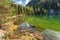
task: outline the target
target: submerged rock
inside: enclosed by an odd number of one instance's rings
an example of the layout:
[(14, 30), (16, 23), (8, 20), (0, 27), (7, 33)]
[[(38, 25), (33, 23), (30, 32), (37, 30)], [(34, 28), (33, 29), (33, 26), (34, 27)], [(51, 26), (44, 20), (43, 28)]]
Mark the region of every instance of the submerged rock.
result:
[(60, 32), (55, 31), (47, 29), (43, 32), (41, 33), (45, 36), (46, 40), (60, 40)]

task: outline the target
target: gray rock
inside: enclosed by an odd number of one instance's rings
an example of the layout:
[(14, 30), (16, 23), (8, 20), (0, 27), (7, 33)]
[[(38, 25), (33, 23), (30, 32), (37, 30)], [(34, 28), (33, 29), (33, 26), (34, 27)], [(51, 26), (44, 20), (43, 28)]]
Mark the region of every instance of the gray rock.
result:
[(25, 22), (21, 25), (19, 25), (18, 29), (22, 30), (26, 30), (30, 32), (34, 32), (34, 31), (38, 32), (38, 30), (37, 30), (26, 22)]
[(23, 30), (30, 31), (28, 32), (32, 31), (31, 32), (34, 30), (32, 26), (31, 26), (26, 22), (25, 22), (21, 25), (19, 25), (18, 29)]
[(21, 25), (19, 25), (19, 28), (23, 28), (31, 26), (26, 22), (25, 22)]
[(24, 22), (21, 26), (27, 27), (31, 26), (26, 22)]
[(55, 31), (47, 29), (43, 32), (41, 33), (45, 36), (46, 40), (60, 40), (60, 32)]

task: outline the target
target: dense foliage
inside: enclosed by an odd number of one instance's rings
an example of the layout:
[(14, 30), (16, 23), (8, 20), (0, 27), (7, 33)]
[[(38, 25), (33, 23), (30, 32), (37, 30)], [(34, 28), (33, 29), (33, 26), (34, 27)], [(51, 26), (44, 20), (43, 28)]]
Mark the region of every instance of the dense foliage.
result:
[(56, 11), (60, 11), (60, 0), (33, 0), (26, 5), (28, 6), (32, 6), (33, 7), (36, 14), (44, 13), (43, 14), (45, 13), (46, 15), (47, 10), (54, 9)]
[(0, 26), (1, 28), (1, 24), (5, 22), (6, 20), (7, 22), (7, 17), (14, 15), (16, 15), (16, 10), (13, 6), (13, 4), (12, 0), (7, 0), (3, 1), (5, 0), (0, 0)]

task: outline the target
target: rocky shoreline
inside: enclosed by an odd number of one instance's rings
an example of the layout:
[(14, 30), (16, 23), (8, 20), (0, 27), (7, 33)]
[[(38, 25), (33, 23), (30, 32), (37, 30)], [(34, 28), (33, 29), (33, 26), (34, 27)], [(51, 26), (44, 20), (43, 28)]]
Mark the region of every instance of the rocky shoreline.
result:
[[(1, 35), (1, 33), (3, 33), (2, 35), (3, 35), (0, 39), (5, 39), (5, 40), (8, 40), (9, 39), (9, 40), (60, 40), (60, 32), (54, 31), (49, 29), (45, 29), (44, 31), (41, 32), (36, 29), (27, 23), (27, 22), (24, 23), (22, 25), (19, 25), (19, 26), (13, 25), (12, 22), (11, 25), (9, 23), (7, 24), (9, 27), (11, 26), (12, 28), (9, 29), (11, 31), (5, 31), (1, 29), (2, 30), (2, 32), (0, 32), (0, 35)], [(15, 26), (17, 27), (15, 28)], [(8, 29), (6, 28), (6, 29)], [(9, 25), (8, 24), (9, 24)], [(10, 25), (10, 26), (9, 26)], [(12, 26), (11, 25), (12, 25)], [(5, 26), (6, 27), (6, 26)], [(13, 28), (13, 29), (12, 28)], [(11, 30), (12, 29), (12, 30)]]

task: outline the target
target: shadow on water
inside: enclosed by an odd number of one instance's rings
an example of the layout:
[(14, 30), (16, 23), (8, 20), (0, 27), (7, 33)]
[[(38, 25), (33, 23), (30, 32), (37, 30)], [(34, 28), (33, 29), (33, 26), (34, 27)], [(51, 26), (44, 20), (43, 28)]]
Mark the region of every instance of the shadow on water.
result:
[(40, 27), (36, 28), (38, 27), (34, 27), (35, 29), (41, 32), (42, 32), (47, 28)]

